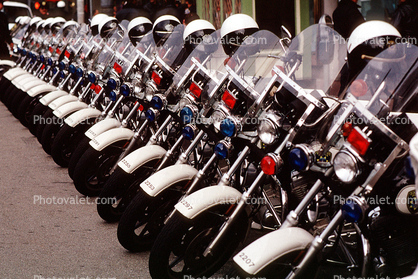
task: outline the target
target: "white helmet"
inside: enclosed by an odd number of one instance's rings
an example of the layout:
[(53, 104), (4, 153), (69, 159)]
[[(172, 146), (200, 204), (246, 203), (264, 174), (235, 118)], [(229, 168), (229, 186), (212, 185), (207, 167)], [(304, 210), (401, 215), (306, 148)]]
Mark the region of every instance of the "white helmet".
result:
[(36, 26), (36, 22), (37, 23), (42, 20), (42, 18), (37, 16), (35, 17), (34, 17), (31, 19), (30, 20), (29, 25), (32, 26)]
[(117, 19), (113, 17), (107, 17), (100, 22), (98, 27), (98, 31), (101, 37), (104, 38), (114, 31), (118, 28), (118, 23), (119, 23)]
[(66, 5), (64, 1), (60, 0), (62, 1), (58, 1), (57, 4), (57, 8), (65, 8)]
[(134, 44), (135, 45), (140, 42), (143, 37), (150, 31), (152, 30), (152, 23), (148, 18), (144, 17), (137, 17), (130, 21), (130, 22), (127, 29), (129, 37), (133, 45)]
[(167, 39), (172, 33), (177, 25), (181, 24), (179, 20), (174, 16), (170, 15), (163, 15), (156, 19), (153, 26), (153, 35), (156, 46), (161, 46)]
[(186, 50), (190, 53), (202, 42), (205, 37), (211, 34), (216, 30), (215, 28), (209, 21), (201, 19), (197, 19), (189, 23), (186, 27), (183, 34), (184, 44), (186, 48)]
[(92, 19), (90, 23), (90, 27), (93, 35), (95, 36), (95, 35), (99, 34), (98, 29), (98, 27), (101, 21), (108, 17), (106, 14), (96, 14)]
[(259, 30), (259, 26), (258, 25), (253, 18), (245, 14), (234, 14), (227, 18), (222, 25), (221, 30), (221, 40), (225, 53), (229, 55), (232, 55), (247, 37)]
[(54, 20), (54, 18), (53, 17), (49, 17), (51, 18), (47, 18), (43, 23), (42, 26), (43, 30), (44, 30), (48, 33), (50, 31), (50, 27), (52, 23)]
[(370, 59), (377, 55), (384, 50), (395, 43), (397, 38), (401, 38), (401, 36), (397, 29), (388, 23), (375, 20), (377, 21), (368, 21), (359, 25), (358, 27), (353, 30), (348, 40), (347, 49), (348, 66), (350, 71), (350, 75), (352, 76), (361, 71)]

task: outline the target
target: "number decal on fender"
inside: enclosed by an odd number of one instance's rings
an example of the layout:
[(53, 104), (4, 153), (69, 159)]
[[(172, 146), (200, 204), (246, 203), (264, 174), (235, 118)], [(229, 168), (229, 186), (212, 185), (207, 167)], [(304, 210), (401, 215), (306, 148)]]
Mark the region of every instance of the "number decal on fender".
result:
[(245, 253), (241, 253), (239, 256), (239, 258), (250, 267), (255, 266), (255, 264)]
[(154, 190), (156, 188), (147, 180), (145, 180), (144, 183), (150, 190)]
[(124, 164), (129, 170), (131, 168), (131, 164), (125, 159), (122, 159), (121, 163)]
[(193, 209), (192, 205), (190, 203), (183, 199), (180, 203), (189, 210)]

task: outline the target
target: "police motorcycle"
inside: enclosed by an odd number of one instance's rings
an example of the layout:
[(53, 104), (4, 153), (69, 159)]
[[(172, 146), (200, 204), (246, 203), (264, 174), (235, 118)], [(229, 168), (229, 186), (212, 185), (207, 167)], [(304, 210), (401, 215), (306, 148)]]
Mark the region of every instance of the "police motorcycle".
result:
[[(93, 108), (88, 108), (80, 110), (65, 118), (64, 123), (54, 139), (51, 148), (51, 156), (57, 164), (63, 167), (67, 166), (74, 150), (84, 138), (84, 133), (96, 123), (106, 118), (112, 126), (121, 125), (122, 119), (133, 106), (137, 99), (135, 96), (129, 96), (128, 84), (131, 84), (137, 72), (150, 60), (146, 55), (151, 55), (151, 51), (152, 47), (150, 37), (151, 33), (147, 32), (151, 29), (152, 24), (147, 18), (141, 17), (133, 20), (129, 23), (126, 35), (115, 53), (113, 58), (109, 63), (104, 61), (97, 61), (102, 65), (110, 65), (104, 71), (103, 76), (110, 76), (106, 84), (112, 90), (109, 94), (110, 101), (115, 102), (113, 106), (112, 102), (103, 111)], [(138, 43), (145, 36), (144, 44), (134, 46), (131, 42)], [(138, 32), (133, 32), (134, 28), (143, 30)], [(144, 53), (140, 52), (139, 48), (143, 49)], [(106, 125), (102, 123), (101, 126)]]
[[(75, 166), (73, 176), (74, 184), (77, 190), (84, 195), (93, 196), (97, 196), (111, 173), (116, 167), (119, 160), (132, 151), (145, 144), (164, 119), (160, 118), (153, 122), (150, 121), (146, 118), (144, 113), (139, 126), (133, 130), (125, 127), (113, 128), (102, 133), (91, 140), (87, 149), (82, 155)], [(155, 90), (166, 90), (170, 84), (174, 73), (180, 67), (179, 63), (187, 57), (183, 44), (183, 26), (176, 17), (164, 15), (157, 19), (153, 26), (153, 34), (157, 49), (157, 51), (153, 59), (147, 67), (141, 79), (137, 84), (138, 89), (133, 89), (143, 93), (143, 105), (140, 110), (147, 111), (150, 102)], [(160, 70), (164, 72), (165, 79), (161, 77), (157, 79), (155, 75)], [(146, 87), (141, 88), (141, 84)], [(156, 84), (155, 79), (159, 80)]]
[[(30, 114), (29, 119), (29, 127), (31, 132), (36, 135), (41, 142), (43, 130), (46, 125), (45, 121), (39, 121), (39, 119), (47, 119), (52, 117), (53, 110), (65, 104), (78, 101), (78, 93), (83, 92), (82, 87), (84, 80), (84, 69), (87, 67), (86, 60), (92, 59), (93, 54), (97, 52), (102, 46), (102, 39), (98, 31), (98, 26), (101, 21), (107, 19), (108, 15), (98, 14), (92, 20), (89, 26), (85, 24), (81, 25), (73, 44), (68, 44), (64, 52), (63, 63), (57, 63), (59, 67), (59, 72), (57, 69), (50, 66), (47, 70), (52, 68), (53, 72), (59, 73), (59, 78), (64, 77), (57, 87), (43, 96)], [(54, 62), (48, 59), (48, 65)], [(66, 71), (66, 63), (68, 59), (68, 68)]]
[[(166, 109), (169, 113), (158, 130), (148, 141), (144, 146), (132, 152), (121, 160), (100, 193), (100, 197), (114, 197), (118, 202), (98, 205), (97, 209), (100, 216), (108, 222), (118, 221), (123, 211), (138, 190), (140, 183), (152, 173), (173, 163), (180, 151), (187, 146), (194, 137), (195, 130), (191, 130), (191, 126), (184, 127), (191, 122), (192, 117), (191, 112), (196, 114), (200, 111), (210, 108), (211, 101), (207, 100), (202, 104), (201, 99), (201, 92), (209, 80), (205, 79), (205, 75), (214, 74), (227, 57), (219, 43), (219, 31), (215, 33), (215, 28), (207, 20), (195, 20), (186, 27), (183, 35), (185, 47), (190, 54), (175, 74), (169, 89), (154, 96), (151, 102), (157, 104), (158, 99), (165, 101), (163, 107), (152, 107), (147, 114), (156, 113), (160, 118)], [(176, 130), (182, 131), (182, 135), (177, 138), (177, 133), (172, 132), (170, 126), (174, 126)], [(204, 132), (201, 133), (192, 143), (198, 144)], [(174, 143), (170, 144), (170, 137), (175, 138)], [(192, 146), (186, 149), (193, 150)]]
[[(27, 120), (28, 114), (36, 104), (41, 96), (55, 88), (53, 84), (53, 80), (47, 83), (45, 82), (47, 74), (51, 67), (50, 65), (45, 66), (47, 60), (52, 66), (54, 60), (58, 59), (59, 46), (61, 49), (64, 42), (70, 41), (77, 31), (78, 29), (78, 24), (72, 20), (64, 24), (60, 18), (52, 22), (51, 27), (52, 38), (49, 45), (49, 50), (45, 51), (38, 47), (39, 59), (43, 61), (39, 63), (39, 65), (35, 71), (34, 76), (28, 75), (31, 80), (26, 83), (22, 83), (22, 90), (20, 96), (16, 95), (14, 101), (14, 108), (19, 119), (23, 125), (28, 126), (29, 124)], [(25, 43), (32, 44), (33, 40), (26, 38)], [(20, 52), (27, 51), (20, 46), (18, 46)]]
[[(252, 142), (256, 144), (261, 137), (264, 146), (259, 146), (259, 154), (250, 167), (245, 162), (257, 152), (256, 148), (251, 149), (248, 145), (241, 151), (239, 158), (235, 160), (234, 165), (214, 186), (203, 188), (183, 198), (175, 207), (175, 211), (160, 233), (151, 251), (150, 260), (150, 273), (155, 278), (177, 277), (185, 275), (200, 276), (210, 276), (225, 263), (239, 244), (244, 240), (248, 230), (250, 217), (256, 219), (263, 228), (274, 229), (280, 226), (282, 218), (280, 212), (285, 193), (278, 181), (269, 181), (263, 184), (258, 175), (257, 164), (265, 154), (274, 150), (279, 146), (283, 146), (291, 135), (294, 127), (311, 114), (313, 118), (328, 107), (322, 99), (344, 63), (344, 48), (333, 40), (337, 33), (325, 26), (317, 25), (309, 28), (292, 40), (291, 44), (284, 54), (279, 56), (269, 55), (273, 63), (264, 74), (264, 83), (258, 84), (261, 97), (249, 110), (250, 116), (257, 105), (258, 114), (252, 115), (262, 120), (254, 123), (255, 137)], [(233, 137), (242, 122), (232, 115), (220, 122), (220, 128), (226, 136)], [(237, 171), (241, 166), (241, 170), (251, 170), (251, 178), (242, 185), (237, 184)], [(272, 92), (266, 90), (271, 86), (266, 86), (267, 81), (274, 84)], [(310, 55), (323, 55), (315, 61)], [(277, 138), (269, 140), (269, 131)], [(274, 132), (264, 129), (268, 125), (275, 130)], [(268, 101), (266, 106), (261, 106), (261, 100)], [(298, 82), (312, 89), (303, 89)], [(312, 73), (317, 74), (316, 78), (312, 80)], [(152, 176), (149, 182), (156, 183)], [(316, 61), (315, 68), (310, 64)], [(266, 77), (273, 74), (272, 80)], [(250, 204), (249, 200), (257, 201)], [(309, 55), (306, 59), (302, 55)], [(290, 90), (286, 90), (285, 83)], [(310, 67), (316, 69), (311, 71)], [(263, 190), (262, 185), (266, 185)]]
[[(234, 257), (238, 270), (247, 276), (265, 276), (269, 278), (305, 278), (309, 272), (313, 277), (324, 278), (331, 273), (338, 273), (344, 276), (403, 276), (412, 272), (417, 261), (416, 248), (416, 217), (410, 216), (416, 213), (416, 206), (407, 196), (412, 194), (414, 179), (410, 172), (408, 155), (409, 147), (407, 143), (416, 132), (416, 115), (403, 112), (416, 108), (416, 96), (417, 50), (415, 46), (394, 45), (377, 55), (375, 51), (381, 51), (381, 47), (370, 50), (374, 43), (369, 40), (357, 50), (358, 58), (370, 60), (363, 70), (351, 84), (337, 109), (327, 119), (318, 133), (319, 143), (307, 143), (294, 146), (290, 154), (299, 154), (299, 158), (294, 160), (300, 167), (302, 174), (319, 167), (324, 168), (325, 174), (316, 181), (296, 208), (289, 213), (279, 230), (270, 233), (250, 244)], [(355, 48), (360, 43), (349, 41), (347, 46)], [(328, 216), (319, 223), (320, 215)], [(365, 47), (369, 49), (369, 53), (365, 52)]]
[[(35, 73), (36, 76), (47, 77), (49, 70), (53, 74), (55, 70), (58, 74), (57, 78), (63, 78), (63, 72), (52, 68), (53, 60), (60, 61), (65, 64), (69, 59), (65, 55), (67, 46), (74, 43), (75, 38), (80, 30), (80, 25), (74, 21), (68, 21), (61, 26), (58, 24), (52, 24), (51, 28), (52, 32), (57, 35), (52, 37), (48, 47), (49, 53), (45, 55), (41, 54), (39, 59), (41, 62)], [(53, 86), (57, 86), (57, 88), (64, 88), (67, 83), (65, 79), (61, 82), (57, 79), (51, 79), (49, 84), (41, 84), (38, 86), (33, 87), (26, 91), (27, 95), (21, 100), (17, 110), (17, 117), (22, 124), (27, 127), (34, 133), (34, 126), (30, 118), (36, 105), (39, 104), (40, 99), (54, 88)], [(58, 62), (58, 67), (62, 67)]]
[(24, 67), (23, 66), (24, 73), (13, 79), (12, 84), (8, 88), (5, 93), (8, 96), (4, 103), (16, 118), (17, 116), (17, 111), (22, 100), (27, 95), (26, 91), (46, 84), (46, 82), (37, 78), (34, 74), (40, 63), (39, 59), (44, 56), (40, 56), (45, 53), (46, 46), (54, 34), (51, 31), (51, 25), (61, 25), (66, 21), (62, 18), (52, 18), (39, 23), (38, 28), (42, 33), (31, 41), (32, 45), (28, 55), (30, 58)]
[[(90, 145), (90, 140), (107, 131), (116, 128), (128, 128), (134, 130), (141, 121), (137, 118), (141, 116), (146, 102), (141, 90), (141, 80), (145, 73), (153, 58), (155, 49), (155, 44), (152, 31), (147, 32), (143, 37), (144, 31), (149, 30), (148, 21), (141, 17), (131, 21), (128, 27), (128, 34), (130, 39), (136, 50), (131, 52), (130, 56), (134, 55), (136, 56), (126, 58), (127, 54), (114, 58), (117, 60), (113, 62), (113, 71), (119, 74), (124, 82), (120, 88), (119, 95), (116, 101), (116, 105), (108, 112), (104, 115), (100, 116), (97, 122), (87, 130), (82, 138), (76, 143), (72, 143), (77, 147), (69, 154), (68, 167), (69, 178), (73, 178), (74, 170), (79, 160)], [(123, 103), (128, 96), (128, 99), (132, 97), (138, 100), (129, 112), (119, 116), (119, 119), (114, 117), (116, 108)], [(78, 121), (71, 118), (68, 121), (70, 126), (75, 125)], [(54, 145), (60, 145), (58, 140)], [(130, 76), (125, 75), (124, 73), (130, 73)]]
[(86, 61), (87, 66), (86, 71), (88, 73), (85, 78), (86, 83), (81, 94), (76, 102), (69, 102), (57, 108), (53, 111), (52, 121), (46, 125), (42, 133), (41, 143), (44, 151), (50, 154), (53, 142), (57, 134), (62, 126), (65, 119), (77, 111), (88, 108), (87, 113), (98, 114), (115, 104), (106, 97), (111, 91), (117, 89), (116, 76), (110, 77), (110, 63), (114, 56), (115, 50), (119, 47), (123, 47), (123, 39), (129, 40), (126, 30), (129, 21), (123, 21), (119, 24), (115, 18), (108, 17), (104, 22), (102, 21), (99, 26), (100, 34), (104, 41), (103, 47), (93, 55), (92, 59)]

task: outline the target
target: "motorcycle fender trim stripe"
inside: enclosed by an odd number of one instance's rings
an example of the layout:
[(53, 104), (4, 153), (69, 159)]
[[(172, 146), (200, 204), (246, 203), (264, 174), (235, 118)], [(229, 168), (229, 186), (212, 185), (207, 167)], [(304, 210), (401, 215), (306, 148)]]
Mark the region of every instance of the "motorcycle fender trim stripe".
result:
[(250, 244), (234, 256), (233, 260), (247, 273), (253, 275), (258, 273), (267, 266), (284, 255), (291, 252), (305, 249), (313, 240), (314, 238), (310, 233), (298, 227), (293, 228), (279, 229), (263, 236)]
[(105, 132), (93, 139), (89, 142), (90, 144), (95, 150), (100, 151), (107, 147), (108, 146), (118, 141), (125, 140), (130, 140), (134, 136), (134, 132), (132, 130), (125, 128), (115, 128), (117, 129), (112, 129)]
[(181, 181), (190, 181), (199, 171), (189, 165), (185, 164), (180, 164), (167, 167), (154, 174), (139, 185), (149, 196), (154, 197), (158, 195), (166, 189), (177, 183)]
[(53, 114), (59, 118), (63, 118), (69, 115), (74, 112), (88, 107), (88, 106), (86, 103), (82, 102), (72, 102), (65, 104), (53, 111)]
[(111, 129), (117, 128), (120, 127), (121, 123), (116, 119), (112, 118), (107, 118), (95, 124), (86, 131), (85, 134), (89, 139), (92, 139), (105, 132)]
[(21, 75), (26, 74), (27, 72), (21, 68), (13, 68), (6, 72), (3, 76), (4, 77), (11, 81), (12, 80), (17, 77)]
[(32, 88), (27, 92), (29, 96), (34, 97), (40, 94), (47, 92), (55, 91), (57, 89), (55, 86), (47, 84), (42, 84)]
[(53, 101), (60, 97), (68, 95), (68, 93), (64, 91), (60, 90), (56, 90), (56, 91), (51, 92), (42, 97), (39, 102), (45, 106), (47, 106)]
[(122, 169), (127, 173), (132, 173), (141, 166), (147, 163), (152, 160), (161, 158), (168, 152), (160, 146), (156, 145), (148, 145), (150, 146), (145, 146), (138, 149), (134, 151), (129, 154), (118, 163), (118, 166)]
[(236, 203), (241, 199), (242, 193), (235, 189), (231, 187), (227, 186), (211, 186), (202, 189), (193, 193), (185, 198), (175, 205), (176, 210), (187, 218), (191, 220), (207, 209), (216, 205), (223, 204), (227, 204)]
[(63, 105), (70, 102), (78, 101), (78, 98), (75, 96), (71, 95), (67, 95), (58, 98), (52, 102), (47, 106), (53, 110), (54, 110)]
[(34, 80), (33, 80), (27, 83), (22, 84), (21, 89), (22, 91), (26, 92), (31, 89), (39, 85), (43, 85), (47, 84), (42, 80), (38, 79)]
[(86, 120), (92, 118), (96, 118), (100, 116), (102, 112), (98, 110), (93, 108), (87, 108), (78, 111), (70, 115), (66, 118), (64, 122), (71, 127), (74, 127)]

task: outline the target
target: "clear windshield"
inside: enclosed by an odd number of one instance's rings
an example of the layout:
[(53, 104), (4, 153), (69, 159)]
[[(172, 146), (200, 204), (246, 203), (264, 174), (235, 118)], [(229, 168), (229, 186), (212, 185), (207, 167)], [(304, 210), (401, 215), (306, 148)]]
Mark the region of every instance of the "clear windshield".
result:
[(29, 24), (27, 24), (27, 25), (19, 29), (15, 36), (14, 37), (19, 43), (21, 42), (23, 38), (26, 33), (27, 29), (29, 28)]
[(406, 79), (414, 79), (416, 83), (416, 78), (411, 77), (411, 73), (416, 67), (418, 56), (418, 47), (412, 45), (398, 44), (390, 47), (369, 61), (367, 65), (352, 83), (348, 89), (346, 97), (354, 97), (361, 101), (374, 116), (384, 116), (386, 112), (390, 112), (402, 111), (406, 102), (410, 101), (410, 95), (414, 90), (406, 90), (401, 83), (411, 82)]
[[(280, 39), (271, 32), (264, 30), (257, 32), (246, 39), (231, 58), (224, 60), (225, 64), (231, 69), (229, 71), (236, 77), (230, 77), (229, 80), (234, 80), (233, 83), (237, 87), (253, 101), (257, 99), (272, 77), (271, 71), (276, 64), (280, 62), (275, 56), (279, 57), (283, 54), (283, 49), (280, 44)], [(214, 90), (219, 86), (219, 80), (226, 72), (226, 68), (223, 63), (219, 63), (219, 66), (215, 74), (208, 87), (208, 94), (214, 94)], [(215, 96), (208, 96), (208, 98), (212, 98)], [(236, 79), (238, 76), (239, 80)]]
[(117, 47), (117, 50), (113, 59), (110, 63), (110, 66), (114, 68), (117, 73), (123, 75), (121, 76), (125, 76), (133, 63), (137, 60), (139, 56), (139, 52), (132, 44), (128, 36), (126, 36), (123, 40), (121, 44)]
[[(182, 79), (187, 73), (190, 68), (194, 64), (192, 61), (193, 58), (203, 66), (207, 70), (206, 74), (211, 75), (216, 73), (218, 68), (224, 68), (224, 61), (228, 56), (225, 54), (221, 44), (220, 43), (220, 30), (214, 32), (209, 36), (206, 37), (192, 52), (184, 62), (180, 68), (176, 73), (173, 79), (174, 84), (178, 86)], [(194, 69), (197, 69), (196, 65)]]
[(151, 31), (147, 33), (136, 46), (137, 50), (138, 50), (143, 54), (151, 60), (155, 51), (155, 44), (152, 31)]
[[(347, 50), (345, 41), (337, 32), (325, 25), (317, 24), (309, 27), (304, 30), (293, 39), (286, 54), (282, 59), (282, 66), (281, 70), (308, 93), (314, 96), (318, 99), (325, 95), (337, 95), (339, 88), (339, 83), (335, 81), (345, 63), (346, 52)], [(291, 92), (295, 94), (300, 94), (300, 92), (296, 92), (291, 84), (284, 83), (284, 86)], [(292, 74), (292, 69), (295, 69)]]
[(176, 70), (176, 66), (180, 66), (182, 64), (181, 58), (183, 47), (183, 36), (184, 26), (180, 24), (175, 27), (172, 33), (166, 41), (162, 46), (158, 48), (157, 53), (164, 63), (174, 70)]

